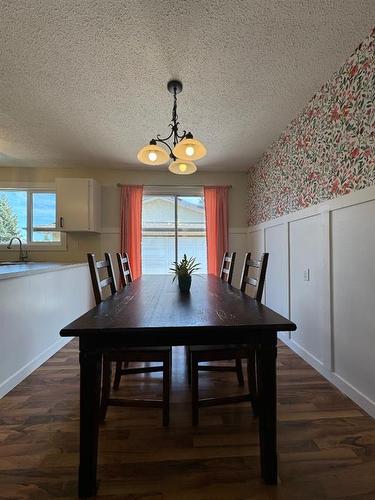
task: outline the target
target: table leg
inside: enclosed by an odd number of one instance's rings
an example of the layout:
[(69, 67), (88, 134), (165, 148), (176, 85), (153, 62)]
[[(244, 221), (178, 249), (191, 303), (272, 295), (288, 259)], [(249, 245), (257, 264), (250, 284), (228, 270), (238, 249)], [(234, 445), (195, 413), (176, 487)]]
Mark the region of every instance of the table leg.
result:
[(81, 347), (80, 356), (80, 454), (79, 477), (79, 497), (87, 497), (95, 495), (96, 489), (97, 453), (98, 445), (99, 419), (100, 393), (101, 369), (101, 362), (102, 354), (95, 351), (83, 350)]
[(276, 428), (277, 424), (276, 411), (276, 376), (277, 336), (276, 332), (273, 334), (265, 334), (265, 340), (257, 346), (256, 351), (258, 382), (258, 394), (259, 430), (261, 461), (261, 471), (264, 481), (268, 484), (277, 484), (278, 479), (277, 462), (277, 433)]

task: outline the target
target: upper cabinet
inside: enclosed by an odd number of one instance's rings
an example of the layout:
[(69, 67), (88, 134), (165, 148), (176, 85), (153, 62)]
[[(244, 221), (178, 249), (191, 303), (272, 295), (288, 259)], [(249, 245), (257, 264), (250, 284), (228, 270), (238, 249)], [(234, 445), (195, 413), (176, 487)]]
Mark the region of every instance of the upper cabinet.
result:
[(100, 185), (94, 179), (82, 178), (56, 178), (57, 209), (57, 221), (59, 229), (66, 232), (80, 231), (91, 232), (100, 232), (101, 228), (101, 194)]

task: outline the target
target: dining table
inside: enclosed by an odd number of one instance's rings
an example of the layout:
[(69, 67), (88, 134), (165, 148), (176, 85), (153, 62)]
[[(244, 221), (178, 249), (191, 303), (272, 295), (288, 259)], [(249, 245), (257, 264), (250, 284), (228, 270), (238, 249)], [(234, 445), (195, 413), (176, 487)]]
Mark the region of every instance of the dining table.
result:
[(126, 349), (131, 346), (147, 347), (152, 346), (166, 346), (247, 344), (254, 346), (256, 354), (257, 386), (257, 403), (259, 423), (260, 461), (261, 474), (265, 483), (274, 485), (278, 483), (277, 449), (276, 378), (277, 332), (296, 331), (296, 324), (214, 275), (193, 275), (190, 293), (180, 293), (177, 281), (173, 282), (171, 275), (156, 274), (141, 276), (59, 331), (62, 337), (79, 337), (80, 385), (80, 428), (79, 497), (95, 496), (97, 486), (97, 463), (99, 428), (99, 411), (103, 354)]

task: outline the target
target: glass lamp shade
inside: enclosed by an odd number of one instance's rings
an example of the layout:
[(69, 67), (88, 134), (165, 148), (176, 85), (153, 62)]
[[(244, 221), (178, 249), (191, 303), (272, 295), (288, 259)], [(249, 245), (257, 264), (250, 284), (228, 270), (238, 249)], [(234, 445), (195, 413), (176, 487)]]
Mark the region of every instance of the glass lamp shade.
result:
[(161, 147), (155, 144), (150, 144), (143, 147), (138, 153), (137, 157), (139, 161), (145, 164), (150, 165), (161, 165), (167, 162), (169, 158), (168, 152)]
[(204, 157), (207, 153), (205, 146), (199, 141), (193, 138), (185, 138), (175, 146), (173, 150), (173, 154), (179, 159), (189, 161), (198, 160)]
[(193, 163), (194, 162), (177, 159), (170, 164), (168, 168), (170, 172), (180, 175), (189, 175), (194, 173), (197, 169), (196, 165)]

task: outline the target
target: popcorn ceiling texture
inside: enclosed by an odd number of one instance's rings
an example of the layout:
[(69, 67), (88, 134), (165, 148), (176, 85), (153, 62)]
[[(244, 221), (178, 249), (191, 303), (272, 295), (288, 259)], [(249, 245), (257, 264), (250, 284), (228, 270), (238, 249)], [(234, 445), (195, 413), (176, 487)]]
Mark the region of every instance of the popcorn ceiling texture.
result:
[(138, 149), (158, 133), (167, 135), (173, 102), (165, 87), (170, 78), (180, 78), (184, 85), (178, 108), (181, 125), (207, 145), (208, 155), (196, 164), (201, 170), (244, 171), (259, 158), (295, 115), (300, 113), (308, 99), (340, 66), (375, 24), (374, 0), (183, 0), (0, 0), (0, 166), (18, 166), (127, 168), (164, 171), (166, 167), (141, 167), (136, 158)]
[(375, 184), (375, 29), (357, 49), (354, 53), (310, 101), (301, 115), (292, 122), (248, 174), (249, 191), (249, 225), (257, 224), (356, 190), (362, 189)]

